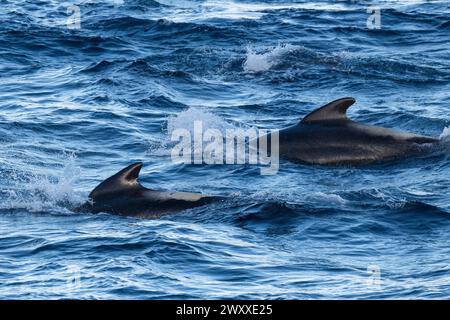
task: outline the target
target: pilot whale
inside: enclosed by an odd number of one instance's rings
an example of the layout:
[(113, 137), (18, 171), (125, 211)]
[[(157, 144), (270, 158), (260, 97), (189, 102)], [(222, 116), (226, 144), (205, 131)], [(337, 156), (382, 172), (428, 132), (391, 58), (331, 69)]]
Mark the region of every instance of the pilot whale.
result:
[(348, 108), (355, 103), (355, 98), (347, 97), (331, 102), (317, 109), (306, 116), (296, 125), (278, 131), (279, 145), (279, 156), (290, 161), (309, 164), (328, 165), (357, 165), (368, 164), (398, 159), (410, 155), (419, 154), (424, 151), (426, 146), (437, 144), (440, 140), (436, 138), (375, 126), (363, 124), (349, 119), (346, 114)]
[(196, 193), (180, 192), (166, 192), (146, 188), (139, 183), (139, 174), (143, 165), (140, 161), (128, 166), (99, 184), (89, 195), (89, 201), (79, 207), (77, 211), (97, 213), (103, 212), (120, 215), (156, 218), (166, 214), (175, 213), (187, 209), (202, 206), (207, 204), (226, 199), (218, 196), (209, 196)]

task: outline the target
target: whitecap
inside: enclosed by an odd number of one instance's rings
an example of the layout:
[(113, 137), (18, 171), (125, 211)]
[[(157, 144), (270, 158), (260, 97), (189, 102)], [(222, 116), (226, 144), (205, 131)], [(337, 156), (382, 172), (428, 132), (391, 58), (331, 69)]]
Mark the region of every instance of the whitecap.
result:
[(284, 55), (285, 55), (300, 48), (299, 46), (295, 46), (290, 44), (281, 44), (274, 47), (267, 51), (260, 53), (256, 52), (253, 48), (247, 47), (246, 58), (243, 64), (243, 68), (245, 72), (250, 73), (257, 73), (266, 71), (270, 69), (281, 62)]
[(176, 22), (182, 22), (203, 21), (213, 19), (221, 19), (240, 20), (242, 19), (255, 20), (259, 19), (271, 11), (295, 9), (331, 11), (344, 11), (348, 8), (345, 4), (333, 3), (312, 2), (298, 3), (281, 2), (277, 3), (269, 3), (259, 2), (247, 3), (232, 1), (211, 0), (203, 2), (197, 6), (192, 1), (159, 0), (160, 3), (179, 9), (175, 13), (171, 13), (167, 18)]
[(445, 141), (450, 140), (449, 135), (450, 137), (450, 127), (445, 127), (439, 137), (439, 139)]
[[(229, 129), (234, 128), (234, 126), (218, 115), (207, 108), (203, 107), (193, 106), (175, 115), (168, 117), (166, 127), (164, 130), (164, 135), (160, 141), (151, 145), (149, 151), (152, 155), (161, 156), (169, 156), (171, 153), (171, 149), (176, 142), (172, 140), (172, 135), (176, 132), (182, 130), (188, 132), (193, 139), (195, 133), (203, 135), (208, 129), (212, 129), (219, 130), (224, 137), (226, 134), (226, 130)], [(199, 127), (193, 127), (197, 124), (200, 125), (201, 131), (197, 131)], [(203, 152), (200, 148), (199, 150), (192, 150), (195, 152)]]
[(311, 200), (325, 203), (329, 205), (329, 204), (336, 205), (343, 205), (347, 203), (347, 200), (336, 194), (330, 193), (316, 192), (307, 197), (310, 202)]
[(218, 115), (205, 108), (199, 107), (190, 107), (190, 108), (181, 112), (176, 115), (169, 117), (167, 123), (167, 133), (169, 137), (175, 129), (182, 129), (188, 130), (192, 135), (194, 132), (194, 122), (197, 121), (201, 122), (203, 130), (205, 131), (209, 129), (217, 129), (224, 133), (225, 129), (233, 127), (227, 121)]

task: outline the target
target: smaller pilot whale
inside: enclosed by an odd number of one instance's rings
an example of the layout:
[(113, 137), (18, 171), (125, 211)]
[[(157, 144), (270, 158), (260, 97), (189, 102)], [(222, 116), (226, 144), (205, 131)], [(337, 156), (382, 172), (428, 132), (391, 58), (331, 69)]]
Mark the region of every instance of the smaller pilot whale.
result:
[(355, 103), (355, 99), (348, 97), (333, 101), (317, 109), (306, 116), (296, 125), (279, 131), (279, 155), (283, 158), (295, 162), (324, 165), (357, 165), (388, 161), (422, 153), (429, 146), (438, 144), (440, 140), (436, 138), (370, 125), (363, 124), (349, 119), (346, 114), (347, 109)]
[(139, 174), (143, 164), (139, 162), (131, 165), (123, 169), (98, 185), (89, 195), (89, 201), (81, 206), (78, 211), (97, 213), (103, 212), (121, 215), (145, 217), (159, 217), (166, 214), (175, 213), (187, 209), (205, 205), (215, 201), (223, 200), (223, 197), (215, 196), (209, 196), (196, 193), (180, 192), (167, 192), (154, 190), (143, 187), (139, 182)]

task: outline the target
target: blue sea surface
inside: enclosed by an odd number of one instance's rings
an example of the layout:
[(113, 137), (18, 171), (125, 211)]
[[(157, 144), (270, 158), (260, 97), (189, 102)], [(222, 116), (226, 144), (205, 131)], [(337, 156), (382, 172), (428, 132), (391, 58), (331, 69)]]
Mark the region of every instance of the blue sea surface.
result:
[[(450, 150), (441, 150), (419, 158), (361, 167), (332, 167), (300, 165), (282, 161), (278, 174), (263, 177), (257, 165), (182, 165), (171, 160), (170, 135), (172, 128), (189, 128), (196, 119), (213, 128), (255, 128), (276, 129), (293, 125), (314, 109), (337, 98), (352, 96), (358, 101), (347, 113), (356, 121), (448, 139), (450, 122), (450, 1), (241, 1), (98, 0), (72, 1), (40, 0), (0, 0), (0, 299), (8, 299), (346, 299), (450, 299)], [(90, 191), (104, 179), (137, 160), (145, 162), (140, 181), (149, 188), (230, 196), (230, 200), (154, 219), (74, 212), (73, 208), (86, 200)]]

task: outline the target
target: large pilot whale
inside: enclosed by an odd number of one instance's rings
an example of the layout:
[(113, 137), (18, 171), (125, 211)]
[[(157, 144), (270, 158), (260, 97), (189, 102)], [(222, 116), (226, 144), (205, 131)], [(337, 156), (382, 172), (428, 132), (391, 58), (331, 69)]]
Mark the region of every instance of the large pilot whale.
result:
[(139, 162), (128, 166), (99, 184), (89, 195), (89, 201), (78, 208), (78, 211), (97, 213), (103, 212), (121, 215), (155, 218), (166, 214), (175, 213), (187, 209), (205, 205), (217, 201), (223, 200), (224, 197), (203, 195), (198, 193), (178, 192), (166, 192), (146, 188), (139, 183), (139, 174), (143, 164)]
[(367, 164), (397, 159), (410, 155), (419, 154), (429, 145), (437, 144), (440, 140), (436, 138), (375, 126), (363, 124), (349, 119), (346, 114), (348, 108), (355, 103), (355, 98), (347, 97), (330, 102), (310, 113), (296, 125), (278, 131), (279, 139), (279, 156), (291, 161), (309, 164), (330, 165), (352, 165)]

